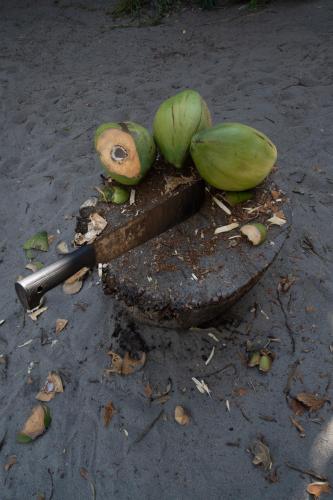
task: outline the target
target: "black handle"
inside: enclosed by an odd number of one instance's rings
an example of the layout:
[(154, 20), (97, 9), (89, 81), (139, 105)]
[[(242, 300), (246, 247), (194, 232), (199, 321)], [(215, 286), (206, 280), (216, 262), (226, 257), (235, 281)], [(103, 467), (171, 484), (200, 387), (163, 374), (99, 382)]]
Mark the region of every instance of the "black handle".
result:
[(93, 267), (96, 263), (96, 258), (94, 245), (86, 245), (63, 257), (62, 259), (22, 279), (15, 283), (15, 289), (18, 297), (25, 309), (30, 310), (36, 308), (39, 304), (44, 293), (60, 284), (78, 271), (83, 267)]

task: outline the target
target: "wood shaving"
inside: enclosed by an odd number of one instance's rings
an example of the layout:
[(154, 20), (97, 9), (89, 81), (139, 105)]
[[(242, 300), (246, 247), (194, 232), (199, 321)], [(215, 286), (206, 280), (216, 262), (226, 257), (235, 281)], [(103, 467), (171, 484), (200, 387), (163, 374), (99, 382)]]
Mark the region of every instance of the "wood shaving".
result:
[(30, 313), (29, 316), (33, 321), (37, 321), (38, 317), (48, 309), (48, 307), (46, 306), (42, 307), (41, 307)]
[(193, 280), (198, 281), (198, 277), (193, 273), (191, 275)]
[(230, 407), (230, 403), (228, 399), (224, 402), (226, 403), (226, 407), (229, 413), (231, 412)]
[(206, 367), (209, 364), (213, 357), (215, 352), (215, 347), (214, 345), (209, 356), (205, 362)]
[(212, 196), (212, 198), (215, 204), (220, 208), (226, 213), (229, 215), (231, 215), (231, 211), (224, 203), (214, 196)]
[(23, 342), (25, 343), (17, 346), (18, 347), (25, 347), (27, 345), (31, 344), (31, 341), (32, 343), (34, 339), (29, 339), (31, 340), (27, 340), (26, 342)]
[(8, 472), (12, 466), (16, 464), (17, 463), (17, 459), (16, 455), (10, 455), (7, 460), (5, 465), (4, 466), (5, 471)]
[(1, 319), (3, 320), (0, 320), (0, 326), (1, 326), (5, 323), (5, 319)]
[(209, 336), (214, 340), (217, 342), (221, 341), (212, 333), (210, 332), (209, 331), (208, 336)]
[(228, 225), (217, 227), (214, 232), (215, 235), (222, 233), (228, 232), (233, 230), (239, 227), (239, 223), (235, 222)]
[(194, 377), (192, 377), (192, 380), (195, 384), (200, 393), (205, 394), (205, 393), (209, 395), (209, 396), (211, 395), (211, 391), (207, 385), (203, 380), (200, 381)]
[(305, 431), (304, 429), (298, 420), (297, 421), (294, 417), (290, 416), (290, 419), (293, 425), (298, 431), (300, 433), (300, 437), (305, 437)]

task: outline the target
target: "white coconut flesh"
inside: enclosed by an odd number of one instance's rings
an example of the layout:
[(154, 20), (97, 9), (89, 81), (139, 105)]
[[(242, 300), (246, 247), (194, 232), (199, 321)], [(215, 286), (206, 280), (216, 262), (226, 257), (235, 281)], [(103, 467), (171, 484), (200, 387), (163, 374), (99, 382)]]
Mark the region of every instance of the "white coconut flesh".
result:
[(140, 162), (135, 143), (131, 135), (128, 133), (118, 129), (106, 129), (98, 138), (96, 144), (96, 149), (100, 157), (101, 162), (109, 172), (129, 178), (135, 178), (140, 176), (141, 171)]
[(254, 224), (245, 224), (240, 230), (243, 235), (246, 236), (251, 243), (256, 246), (264, 242), (266, 238), (266, 233), (267, 231), (264, 225)]

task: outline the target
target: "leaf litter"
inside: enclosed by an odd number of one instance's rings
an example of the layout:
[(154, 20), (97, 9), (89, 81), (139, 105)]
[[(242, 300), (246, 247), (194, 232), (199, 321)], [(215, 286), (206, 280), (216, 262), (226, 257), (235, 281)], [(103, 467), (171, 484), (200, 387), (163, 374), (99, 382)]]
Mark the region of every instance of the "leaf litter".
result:
[(113, 417), (116, 412), (115, 408), (113, 405), (112, 401), (110, 401), (104, 406), (103, 417), (104, 425), (106, 428), (109, 427), (111, 421)]
[(66, 319), (60, 319), (60, 318), (56, 320), (55, 332), (58, 336), (66, 327), (68, 323), (68, 320)]
[(317, 411), (322, 408), (322, 407), (328, 399), (326, 398), (322, 398), (314, 394), (310, 393), (303, 392), (298, 394), (297, 393), (296, 400), (299, 402), (307, 409), (311, 412), (313, 411)]
[(86, 276), (89, 271), (89, 268), (85, 267), (83, 267), (83, 268), (66, 280), (63, 285), (63, 290), (65, 294), (73, 295), (74, 294), (78, 293), (81, 289), (83, 285), (83, 280)]
[(178, 405), (175, 408), (175, 412), (174, 414), (175, 420), (178, 424), (184, 426), (189, 424), (190, 418), (188, 413), (182, 406)]
[(55, 398), (56, 393), (60, 393), (64, 392), (63, 385), (60, 375), (56, 371), (51, 371), (48, 375), (45, 383), (41, 390), (40, 390), (36, 396), (36, 399), (43, 402), (47, 402)]
[(124, 357), (122, 357), (117, 353), (109, 350), (108, 354), (111, 358), (112, 363), (111, 367), (106, 369), (106, 373), (114, 373), (122, 375), (130, 375), (141, 369), (144, 365), (146, 361), (146, 353), (142, 351), (138, 351), (138, 359), (132, 358), (129, 352), (125, 353)]
[(199, 392), (203, 394), (208, 394), (211, 398), (211, 391), (207, 385), (204, 381), (204, 380), (199, 381), (197, 378), (193, 377), (192, 376), (192, 380), (195, 384)]
[(25, 423), (21, 431), (17, 435), (17, 442), (23, 444), (29, 443), (36, 439), (39, 436), (45, 433), (45, 432), (49, 427), (52, 420), (51, 415), (49, 409), (46, 405), (38, 404), (32, 409), (31, 414)]
[(255, 440), (251, 447), (251, 451), (253, 455), (253, 458), (252, 463), (255, 465), (261, 465), (263, 466), (265, 470), (271, 470), (272, 466), (273, 463), (270, 455), (270, 451), (268, 446), (259, 439)]

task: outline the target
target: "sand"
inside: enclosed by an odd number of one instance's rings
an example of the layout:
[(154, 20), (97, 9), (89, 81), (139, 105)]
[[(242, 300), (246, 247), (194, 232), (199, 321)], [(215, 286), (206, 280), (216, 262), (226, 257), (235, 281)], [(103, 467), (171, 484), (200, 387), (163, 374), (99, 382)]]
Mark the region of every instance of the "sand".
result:
[[(301, 391), (316, 392), (332, 400), (332, 298), (332, 110), (332, 37), (333, 3), (329, 0), (271, 3), (266, 9), (251, 13), (238, 5), (207, 12), (188, 8), (151, 27), (113, 29), (114, 20), (106, 14), (110, 2), (2, 1), (0, 9), (1, 175), (0, 304), (0, 353), (9, 357), (7, 370), (0, 364), (0, 439), (6, 434), (0, 454), (1, 500), (36, 499), (38, 492), (53, 500), (94, 498), (88, 481), (79, 474), (84, 466), (96, 488), (96, 499), (253, 499), (307, 499), (306, 487), (311, 478), (288, 468), (285, 462), (326, 475), (333, 485), (332, 467), (333, 439), (331, 406), (329, 402), (316, 414), (297, 417), (306, 431), (303, 439), (292, 425), (284, 391), (293, 366), (299, 361), (298, 371), (289, 388), (291, 397)], [(35, 322), (25, 315), (14, 294), (15, 277), (28, 274), (22, 245), (27, 238), (43, 228), (57, 237), (49, 252), (39, 257), (46, 264), (55, 259), (57, 241), (72, 241), (77, 210), (99, 182), (100, 169), (91, 144), (94, 128), (103, 121), (136, 120), (149, 127), (159, 102), (184, 87), (197, 88), (213, 111), (214, 121), (240, 121), (258, 128), (271, 137), (279, 149), (278, 181), (292, 199), (294, 229), (276, 261), (256, 287), (216, 324), (217, 343), (204, 331), (182, 332), (135, 325), (150, 350), (145, 368), (128, 378), (103, 374), (109, 364), (108, 349), (115, 344), (114, 334), (129, 327), (113, 298), (104, 296), (96, 271), (89, 277), (79, 295), (65, 296), (60, 287), (48, 294), (47, 311)], [(28, 446), (16, 444), (15, 435), (27, 417), (49, 370), (60, 371), (66, 390), (49, 403), (54, 421), (46, 434)], [(270, 345), (276, 356), (271, 372), (265, 375), (244, 366), (245, 342), (258, 334), (280, 339)], [(270, 448), (279, 481), (271, 484), (264, 469), (253, 466), (248, 448), (258, 435), (263, 435)], [(170, 399), (163, 405), (150, 403), (143, 390), (148, 381), (156, 391), (163, 391), (171, 378)], [(191, 412), (191, 424), (184, 428), (173, 422), (174, 407), (180, 404)], [(279, 278), (290, 274), (298, 278), (289, 291), (276, 296)], [(117, 411), (108, 428), (103, 426), (102, 409), (111, 400)], [(210, 397), (199, 392), (190, 378), (203, 376), (212, 393)], [(57, 317), (70, 320), (66, 329), (57, 337), (54, 330)], [(3, 469), (9, 455), (17, 455), (17, 463), (7, 472)], [(215, 354), (208, 367), (205, 362), (215, 344)], [(142, 439), (142, 433), (159, 415), (159, 419)], [(232, 363), (225, 371), (208, 375)], [(246, 389), (246, 395), (239, 396), (238, 388)], [(41, 338), (57, 342), (41, 344)], [(292, 352), (291, 331), (296, 342)]]

